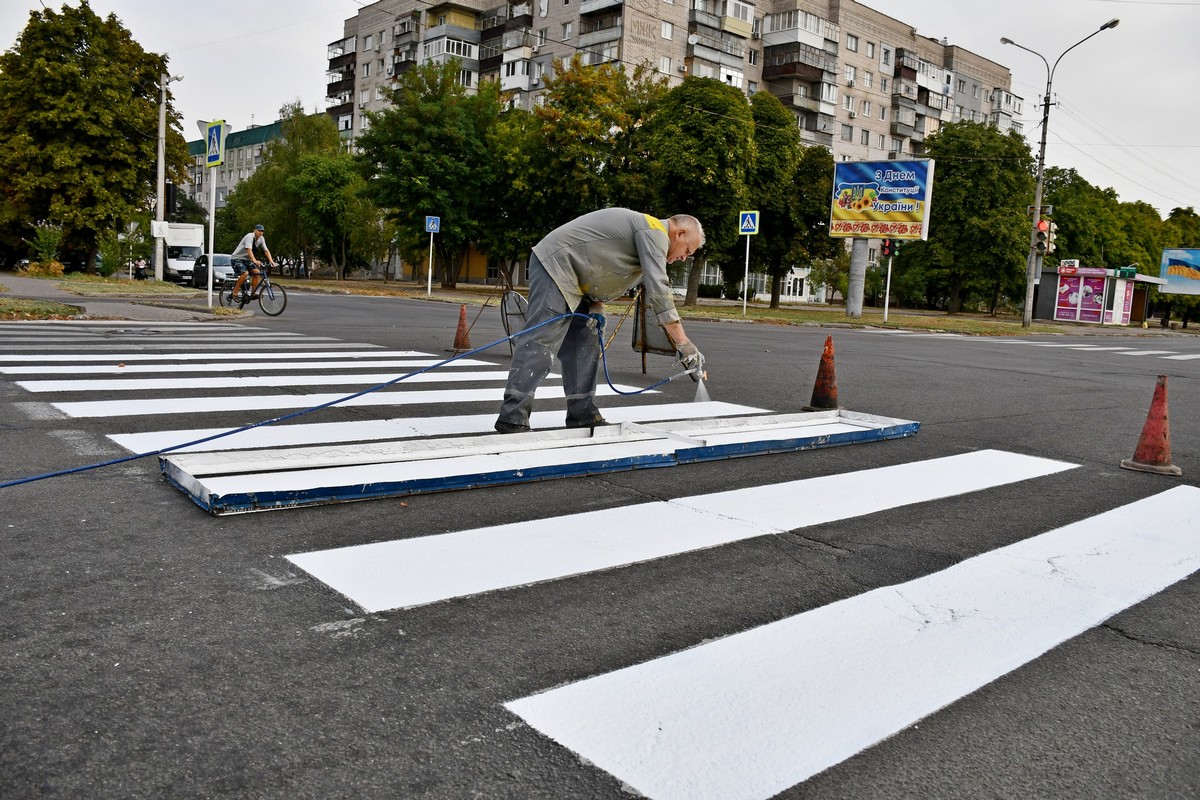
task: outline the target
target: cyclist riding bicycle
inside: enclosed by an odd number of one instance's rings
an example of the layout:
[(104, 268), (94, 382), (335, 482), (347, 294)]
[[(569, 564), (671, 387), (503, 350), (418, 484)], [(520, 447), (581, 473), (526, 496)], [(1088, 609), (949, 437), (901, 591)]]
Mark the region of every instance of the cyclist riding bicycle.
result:
[(238, 276), (232, 291), (232, 295), (235, 299), (239, 297), (247, 276), (251, 275), (251, 285), (248, 294), (252, 294), (258, 285), (260, 272), (257, 268), (263, 264), (255, 254), (255, 249), (261, 249), (267, 262), (273, 267), (276, 265), (266, 244), (264, 236), (264, 228), (263, 224), (257, 224), (252, 232), (245, 235), (231, 255), (231, 265)]

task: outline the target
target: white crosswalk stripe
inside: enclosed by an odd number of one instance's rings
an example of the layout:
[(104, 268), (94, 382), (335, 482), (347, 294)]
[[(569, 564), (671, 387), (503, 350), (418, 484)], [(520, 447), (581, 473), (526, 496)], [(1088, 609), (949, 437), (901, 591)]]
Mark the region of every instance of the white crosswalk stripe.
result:
[(914, 331), (867, 328), (863, 332), (900, 336), (905, 338), (946, 339), (981, 345), (1011, 345), (1134, 356), (1152, 356), (1158, 358), (1177, 361), (1188, 361), (1200, 359), (1200, 354), (1182, 354), (1175, 350), (1151, 349), (1144, 347), (1136, 347), (1092, 344), (1085, 341), (1057, 341), (1051, 342), (1034, 339), (1006, 339), (983, 336), (969, 336), (951, 333), (925, 333)]
[(927, 577), (880, 589), (648, 662), (512, 701), (506, 706), (540, 731), (654, 800), (765, 800), (892, 735), (1200, 569), (1200, 488), (1180, 487), (979, 556)]

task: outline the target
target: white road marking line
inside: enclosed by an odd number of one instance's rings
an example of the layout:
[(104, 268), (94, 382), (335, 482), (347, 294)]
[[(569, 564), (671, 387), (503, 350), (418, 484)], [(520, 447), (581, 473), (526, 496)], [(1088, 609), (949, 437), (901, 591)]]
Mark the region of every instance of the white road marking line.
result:
[(1157, 495), (976, 557), (924, 578), (880, 589), (661, 658), (507, 703), (506, 707), (547, 736), (654, 800), (761, 800), (800, 783), (982, 687), (1200, 569), (1200, 488), (1181, 485)]
[(369, 611), (410, 607), (467, 595), (547, 581), (706, 548), (1056, 473), (1074, 467), (1065, 463), (991, 450), (927, 461), (738, 490), (411, 539), (385, 542), (286, 556), (292, 562)]
[[(217, 363), (161, 364), (112, 364), (94, 365), (66, 364), (58, 366), (0, 366), (0, 374), (21, 375), (76, 374), (115, 375), (167, 373), (237, 372), (238, 368), (226, 361)], [(262, 362), (253, 364), (253, 372), (296, 370), (343, 370), (373, 368), (418, 368), (429, 367), (439, 363), (445, 359), (376, 359), (359, 356), (351, 360), (325, 361)], [(487, 366), (497, 366), (493, 362), (464, 358), (444, 365), (438, 369)]]
[(268, 352), (255, 352), (250, 354), (225, 352), (189, 353), (175, 352), (132, 352), (56, 354), (0, 354), (0, 363), (109, 362), (168, 361), (211, 361), (224, 362), (231, 370), (240, 367), (251, 368), (258, 360), (274, 360), (320, 358), (335, 358), (420, 357), (433, 355), (417, 351), (364, 350), (358, 353), (341, 351), (324, 351), (280, 353)]
[[(300, 409), (321, 405), (345, 397), (347, 393), (321, 393), (301, 395), (272, 395), (204, 397), (199, 396), (162, 399), (131, 399), (107, 401), (58, 402), (50, 404), (72, 417), (111, 417), (189, 413), (224, 413), (249, 422), (247, 408), (263, 413), (267, 410)], [(501, 402), (504, 387), (474, 389), (413, 391), (391, 388), (363, 395), (339, 404), (339, 407), (406, 405), (440, 403)], [(539, 399), (560, 399), (565, 396), (560, 386), (545, 386), (536, 393)], [(597, 388), (596, 397), (612, 396), (614, 392), (606, 384)], [(618, 390), (627, 392), (636, 391), (639, 387), (617, 385)]]
[(1177, 351), (1161, 350), (1137, 350), (1132, 351), (1117, 353), (1123, 355), (1136, 356), (1168, 354), (1177, 353)]
[(1168, 355), (1162, 356), (1162, 358), (1172, 360), (1191, 360), (1200, 359), (1200, 354), (1192, 354), (1188, 355)]
[(1134, 349), (1135, 348), (1123, 347), (1095, 346), (1093, 345), (1077, 345), (1072, 348), (1076, 350), (1097, 351), (1125, 351)]
[(458, 371), (446, 372), (432, 371), (420, 373), (400, 372), (365, 374), (235, 376), (140, 379), (136, 378), (118, 379), (45, 380), (17, 381), (16, 385), (32, 393), (63, 392), (93, 392), (212, 389), (286, 387), (290, 386), (353, 385), (369, 386), (388, 382), (404, 376), (405, 383), (439, 383), (477, 381), (481, 382), (506, 381), (509, 374), (508, 370), (489, 370), (485, 371)]
[[(215, 347), (213, 342), (197, 342), (193, 344), (181, 342), (159, 342), (153, 339), (144, 340), (98, 341), (87, 344), (89, 351), (97, 351), (104, 347), (119, 353), (121, 348), (135, 348), (137, 353), (153, 353), (160, 349), (175, 348), (183, 351)], [(223, 357), (236, 362), (248, 360), (264, 355), (266, 351), (297, 347), (298, 341), (277, 342), (249, 340), (245, 337), (231, 338), (223, 340), (227, 344), (237, 346), (226, 352)], [(370, 348), (371, 344), (359, 342), (343, 342), (334, 340), (315, 343), (315, 346), (327, 348)], [(49, 344), (36, 348), (40, 351), (78, 351), (79, 343), (73, 344)], [(0, 361), (12, 360), (12, 354), (4, 351), (0, 342)], [(28, 346), (14, 347), (21, 355), (29, 350)], [(221, 357), (219, 354), (210, 357)]]
[[(306, 423), (261, 427), (176, 452), (212, 451), (307, 445), (325, 443), (390, 440), (419, 437), (434, 437), (473, 433), (492, 433), (496, 413), (483, 414), (430, 417), (416, 417), (324, 423)], [(727, 416), (763, 412), (767, 410), (741, 405), (712, 401), (705, 403), (674, 403), (604, 408), (603, 413), (609, 422), (641, 422)], [(111, 440), (134, 453), (154, 451), (222, 433), (229, 427), (108, 435)], [(530, 423), (536, 430), (563, 427), (564, 411), (534, 411)]]

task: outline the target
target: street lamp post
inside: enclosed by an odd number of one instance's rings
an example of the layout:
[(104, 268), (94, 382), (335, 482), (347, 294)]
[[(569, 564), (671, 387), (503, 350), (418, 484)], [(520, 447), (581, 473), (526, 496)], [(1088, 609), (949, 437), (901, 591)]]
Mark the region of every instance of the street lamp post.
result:
[(1103, 24), (1100, 28), (1064, 50), (1051, 65), (1043, 55), (1006, 37), (1001, 38), (1001, 43), (1014, 46), (1038, 56), (1046, 66), (1047, 78), (1044, 97), (1034, 203), (1031, 210), (1031, 230), (1029, 254), (1027, 262), (1026, 293), (1022, 323), (1023, 327), (1030, 327), (1032, 320), (1034, 289), (1038, 268), (1041, 260), (1036, 248), (1037, 224), (1041, 215), (1044, 179), (1045, 157), (1053, 76), (1058, 64), (1066, 53), (1104, 30), (1117, 27), (1120, 19), (1114, 18)]
[[(166, 136), (167, 86), (170, 81), (180, 81), (183, 77), (170, 75), (164, 72), (161, 76), (159, 90), (159, 118), (158, 123), (156, 193), (157, 194), (155, 219), (160, 223), (165, 220), (165, 182)], [(163, 240), (155, 236), (152, 260), (155, 280), (160, 281), (164, 278)]]

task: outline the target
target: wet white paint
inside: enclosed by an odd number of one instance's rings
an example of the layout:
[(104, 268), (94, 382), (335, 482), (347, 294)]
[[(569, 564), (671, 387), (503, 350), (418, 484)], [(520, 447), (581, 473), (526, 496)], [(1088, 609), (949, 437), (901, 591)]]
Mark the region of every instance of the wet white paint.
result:
[(684, 651), (508, 703), (507, 707), (530, 725), (648, 797), (658, 800), (765, 800), (887, 738), (1200, 569), (1200, 488), (1180, 487), (979, 556), (932, 575), (903, 584), (886, 587)]
[[(324, 423), (304, 423), (256, 428), (177, 452), (187, 452), (311, 445), (316, 444), (443, 436), (492, 432), (497, 413), (401, 418), (383, 420), (364, 420)], [(729, 416), (767, 411), (754, 407), (720, 402), (622, 406), (602, 409), (608, 422), (640, 422)], [(111, 440), (134, 453), (155, 451), (222, 433), (229, 428), (208, 428), (109, 435)], [(563, 427), (564, 411), (535, 411), (531, 416), (531, 424), (535, 429)]]
[(1057, 473), (1075, 465), (998, 451), (982, 451), (958, 456), (717, 493), (418, 538), (368, 544), (287, 556), (291, 561), (370, 612), (408, 607), (610, 568), (829, 522)]

